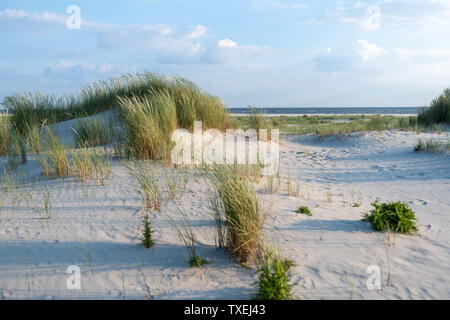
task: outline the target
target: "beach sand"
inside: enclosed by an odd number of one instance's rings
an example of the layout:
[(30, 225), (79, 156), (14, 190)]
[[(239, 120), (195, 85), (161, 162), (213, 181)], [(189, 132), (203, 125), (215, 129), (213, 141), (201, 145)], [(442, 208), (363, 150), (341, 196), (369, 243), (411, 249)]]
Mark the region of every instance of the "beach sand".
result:
[[(256, 185), (262, 205), (268, 213), (264, 230), (265, 242), (296, 263), (293, 269), (294, 297), (298, 299), (450, 299), (449, 253), (450, 171), (448, 154), (412, 151), (419, 137), (447, 140), (448, 134), (385, 131), (368, 133), (356, 133), (346, 137), (333, 136), (320, 140), (311, 135), (285, 137), (281, 144), (281, 186), (276, 194), (264, 194), (264, 178)], [(187, 251), (167, 217), (176, 218), (176, 204), (168, 199), (163, 165), (155, 164), (163, 195), (161, 212), (155, 212), (154, 228), (156, 245), (149, 249), (142, 248), (138, 242), (142, 202), (136, 191), (137, 185), (120, 160), (114, 160), (112, 176), (103, 186), (76, 182), (73, 178), (48, 180), (41, 176), (34, 155), (23, 167), (26, 184), (13, 194), (0, 194), (3, 199), (0, 227), (0, 299), (147, 299), (149, 291), (154, 299), (250, 299), (256, 294), (253, 282), (257, 279), (253, 270), (242, 267), (221, 250), (216, 250), (214, 222), (210, 212), (204, 178), (192, 171), (186, 192), (177, 204), (189, 215), (198, 237), (200, 256), (209, 259), (211, 263), (201, 268), (188, 268)], [(419, 235), (396, 235), (388, 240), (385, 233), (375, 232), (361, 218), (377, 198), (383, 201), (405, 201), (415, 210), (419, 223)], [(368, 277), (367, 268), (373, 265), (381, 267), (383, 285), (381, 290), (369, 290), (366, 285)], [(69, 290), (66, 285), (69, 275), (66, 268), (77, 264), (81, 269), (81, 290)], [(52, 207), (50, 220), (43, 219), (42, 192), (47, 187), (51, 188)], [(299, 197), (288, 196), (285, 186), (288, 175), (293, 183), (300, 182)], [(300, 205), (310, 206), (313, 216), (305, 216), (295, 212)], [(65, 124), (57, 124), (63, 132), (70, 132)], [(361, 207), (352, 206), (357, 202)]]

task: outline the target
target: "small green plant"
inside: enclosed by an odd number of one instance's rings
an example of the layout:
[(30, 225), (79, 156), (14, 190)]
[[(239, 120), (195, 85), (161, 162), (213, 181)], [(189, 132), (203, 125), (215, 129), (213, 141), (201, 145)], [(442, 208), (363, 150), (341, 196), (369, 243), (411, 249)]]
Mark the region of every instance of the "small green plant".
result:
[(258, 272), (258, 280), (255, 284), (258, 290), (256, 297), (257, 300), (292, 300), (292, 284), (290, 284), (291, 278), (290, 268), (294, 265), (292, 261), (280, 258), (279, 256), (273, 253), (267, 253), (264, 261)]
[(149, 219), (148, 212), (145, 212), (143, 216), (142, 223), (142, 233), (141, 242), (142, 246), (148, 249), (148, 248), (152, 247), (155, 243), (153, 239), (153, 235), (154, 231), (153, 231), (151, 226), (152, 222), (153, 221)]
[(306, 206), (300, 206), (298, 210), (297, 209), (297, 213), (304, 214), (309, 216), (313, 216), (312, 215), (310, 208)]
[(206, 264), (207, 264), (211, 263), (209, 261), (202, 258), (196, 255), (193, 255), (188, 262), (190, 268), (191, 267), (200, 267)]
[(410, 234), (416, 232), (418, 229), (416, 223), (416, 219), (414, 211), (405, 203), (399, 202), (380, 203), (376, 201), (371, 205), (375, 208), (369, 213), (364, 214), (363, 221), (371, 222), (373, 229), (379, 231), (390, 231), (400, 233)]
[(425, 148), (425, 144), (422, 139), (419, 139), (417, 144), (414, 148), (415, 153), (416, 152), (420, 152), (424, 150)]
[(352, 201), (351, 204), (352, 207), (360, 207), (362, 204), (363, 198), (363, 194), (361, 190), (359, 189), (355, 189), (353, 188), (351, 192)]

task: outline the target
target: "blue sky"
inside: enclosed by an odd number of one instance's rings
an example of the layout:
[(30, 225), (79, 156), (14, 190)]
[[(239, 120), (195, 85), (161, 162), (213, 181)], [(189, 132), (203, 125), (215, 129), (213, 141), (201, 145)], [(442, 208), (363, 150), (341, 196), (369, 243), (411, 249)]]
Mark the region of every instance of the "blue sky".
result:
[[(149, 71), (188, 77), (209, 92), (220, 95), (229, 107), (243, 107), (250, 105), (272, 107), (319, 106), (420, 106), (426, 104), (450, 84), (450, 0), (307, 1), (285, 0), (202, 0), (116, 0), (62, 1), (2, 0), (0, 4), (0, 98), (12, 93), (38, 90), (44, 93), (64, 94), (76, 91), (83, 85), (122, 74)], [(81, 19), (80, 29), (68, 29), (67, 24), (69, 5), (79, 6)]]

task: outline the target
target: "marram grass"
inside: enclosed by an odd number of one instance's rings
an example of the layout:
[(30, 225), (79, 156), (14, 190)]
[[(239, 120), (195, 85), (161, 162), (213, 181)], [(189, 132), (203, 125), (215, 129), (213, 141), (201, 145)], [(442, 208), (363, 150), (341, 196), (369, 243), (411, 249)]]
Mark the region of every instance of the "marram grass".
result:
[(419, 114), (417, 118), (418, 123), (422, 125), (429, 126), (434, 124), (445, 123), (450, 124), (450, 88), (446, 88), (441, 95), (433, 100), (428, 108), (424, 108)]
[(39, 92), (9, 95), (3, 99), (2, 104), (11, 114), (11, 121), (21, 135), (26, 135), (29, 129), (36, 125), (49, 124), (91, 115), (115, 108), (119, 105), (120, 99), (135, 98), (144, 99), (151, 92), (155, 94), (162, 92), (168, 92), (175, 104), (177, 117), (177, 123), (179, 127), (191, 129), (195, 120), (203, 121), (205, 128), (211, 128), (226, 129), (230, 124), (228, 113), (222, 100), (203, 91), (191, 81), (178, 77), (167, 77), (149, 72), (126, 75), (106, 81), (101, 81), (88, 86), (82, 87), (78, 93), (57, 97), (53, 95), (45, 95)]
[(150, 92), (144, 97), (119, 98), (120, 109), (120, 113), (125, 126), (125, 139), (128, 153), (132, 157), (142, 160), (152, 159), (157, 160), (169, 160), (172, 146), (171, 136), (177, 125), (176, 107), (173, 99), (167, 90), (159, 92)]
[(237, 260), (246, 264), (252, 261), (261, 252), (262, 230), (264, 218), (260, 213), (257, 194), (248, 178), (239, 174), (239, 170), (234, 165), (214, 165), (210, 177), (212, 199), (211, 203), (216, 221), (216, 226), (220, 226), (219, 235), (224, 238), (222, 242)]

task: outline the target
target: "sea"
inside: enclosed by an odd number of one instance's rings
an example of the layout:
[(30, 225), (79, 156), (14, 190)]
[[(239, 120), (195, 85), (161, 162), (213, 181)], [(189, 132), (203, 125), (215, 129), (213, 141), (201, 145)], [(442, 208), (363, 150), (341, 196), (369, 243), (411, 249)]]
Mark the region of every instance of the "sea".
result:
[[(323, 115), (321, 114), (330, 115), (360, 115), (358, 114), (373, 115), (379, 114), (382, 115), (417, 115), (422, 108), (420, 107), (288, 107), (290, 108), (282, 107), (273, 107), (269, 108), (254, 108), (261, 111), (265, 114), (284, 115)], [(228, 109), (231, 114), (244, 115), (250, 113), (250, 108), (230, 108)]]

